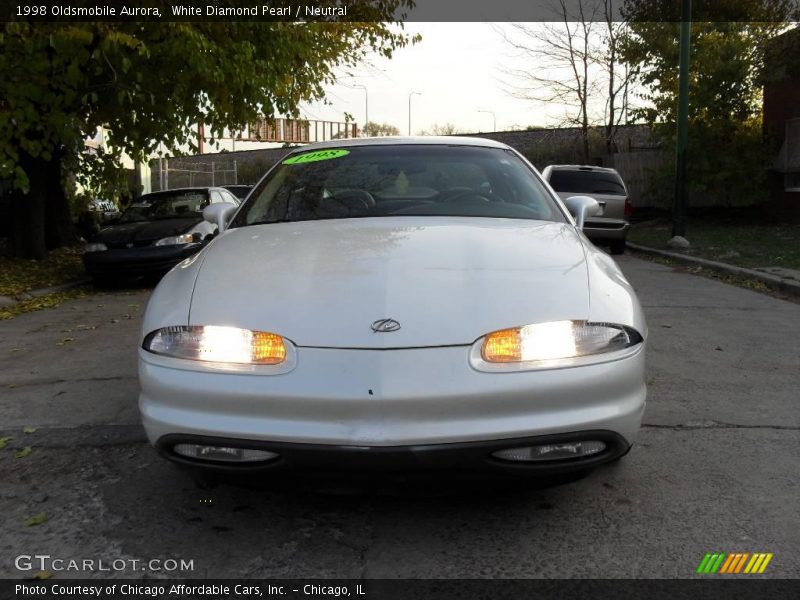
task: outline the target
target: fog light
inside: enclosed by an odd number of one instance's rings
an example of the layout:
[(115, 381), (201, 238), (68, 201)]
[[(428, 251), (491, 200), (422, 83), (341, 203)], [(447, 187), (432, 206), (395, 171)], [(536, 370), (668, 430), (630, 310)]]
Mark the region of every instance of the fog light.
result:
[(600, 453), (606, 448), (606, 444), (601, 441), (590, 440), (580, 442), (552, 444), (507, 449), (494, 452), (491, 456), (504, 460), (525, 462), (559, 460), (584, 457)]
[(210, 446), (182, 443), (184, 444), (177, 444), (173, 447), (173, 451), (177, 454), (190, 458), (214, 461), (233, 462), (248, 462), (265, 461), (273, 459), (280, 455), (269, 451), (241, 448)]

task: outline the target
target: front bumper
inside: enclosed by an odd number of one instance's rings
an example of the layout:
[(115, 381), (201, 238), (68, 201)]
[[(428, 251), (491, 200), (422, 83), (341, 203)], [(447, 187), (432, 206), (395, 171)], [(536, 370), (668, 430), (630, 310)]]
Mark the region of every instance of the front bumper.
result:
[(354, 446), (378, 456), (402, 446), (401, 454), (420, 454), (407, 447), (498, 441), (596, 431), (609, 432), (621, 438), (620, 447), (628, 447), (636, 437), (645, 408), (644, 349), (624, 359), (580, 367), (509, 373), (483, 373), (469, 367), (469, 346), (395, 350), (355, 350), (298, 348), (296, 367), (291, 372), (266, 376), (256, 368), (250, 372), (232, 373), (213, 370), (197, 363), (159, 356), (140, 350), (139, 375), (141, 386), (139, 404), (144, 426), (151, 443), (162, 448), (190, 435), (233, 441), (240, 446), (254, 441), (272, 444), (308, 444), (333, 450)]
[(92, 277), (133, 277), (163, 275), (176, 265), (185, 259), (197, 253), (203, 246), (199, 243), (177, 246), (150, 246), (126, 249), (110, 249), (105, 251), (84, 253), (83, 259), (86, 270)]
[[(538, 475), (556, 475), (590, 468), (615, 460), (629, 451), (631, 445), (619, 434), (608, 431), (586, 431), (543, 436), (460, 443), (401, 446), (351, 446), (304, 444), (280, 442), (250, 441), (184, 434), (168, 435), (160, 438), (156, 446), (162, 456), (185, 467), (208, 469), (222, 473), (245, 474), (301, 472), (306, 473), (397, 473), (423, 471), (467, 471), (471, 474), (479, 473), (517, 475), (523, 473), (534, 473)], [(607, 447), (602, 452), (585, 457), (533, 462), (519, 462), (495, 458), (492, 453), (506, 449), (549, 444), (562, 444), (596, 439), (605, 443)], [(178, 443), (266, 450), (279, 456), (269, 461), (239, 464), (207, 461), (188, 458), (172, 451)]]
[(591, 241), (602, 241), (625, 240), (631, 225), (626, 221), (620, 219), (602, 218), (595, 217), (586, 220), (583, 230), (583, 232)]

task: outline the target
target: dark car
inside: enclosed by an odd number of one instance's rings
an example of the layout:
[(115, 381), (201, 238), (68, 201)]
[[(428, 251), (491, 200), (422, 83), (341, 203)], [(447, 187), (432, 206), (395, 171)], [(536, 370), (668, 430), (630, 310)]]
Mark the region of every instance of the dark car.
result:
[(239, 201), (229, 190), (213, 187), (173, 189), (144, 195), (130, 205), (114, 222), (97, 233), (87, 243), (84, 261), (87, 272), (99, 281), (106, 282), (125, 278), (160, 277), (178, 263), (200, 250), (216, 234), (216, 227), (203, 220), (202, 212), (205, 207), (214, 203), (231, 203), (238, 206)]
[(232, 185), (226, 185), (222, 187), (231, 192), (235, 195), (241, 200), (245, 200), (248, 194), (249, 194), (253, 187), (252, 185), (238, 184)]
[(90, 201), (87, 206), (87, 210), (98, 215), (98, 220), (103, 223), (111, 221), (115, 219), (119, 216), (119, 210), (116, 205), (112, 200), (102, 199), (97, 198)]

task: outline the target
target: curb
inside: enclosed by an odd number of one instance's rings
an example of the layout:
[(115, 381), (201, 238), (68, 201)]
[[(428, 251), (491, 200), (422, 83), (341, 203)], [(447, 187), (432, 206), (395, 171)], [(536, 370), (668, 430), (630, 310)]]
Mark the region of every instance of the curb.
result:
[(81, 279), (50, 287), (36, 289), (20, 293), (16, 297), (6, 296), (0, 296), (0, 307), (8, 307), (22, 301), (41, 297), (75, 288), (86, 284), (92, 281), (90, 277), (86, 277)]
[(699, 266), (719, 273), (758, 280), (770, 288), (800, 299), (800, 282), (755, 270), (701, 258), (693, 257), (678, 253), (662, 250), (627, 242), (627, 247), (637, 252), (664, 257), (688, 265)]

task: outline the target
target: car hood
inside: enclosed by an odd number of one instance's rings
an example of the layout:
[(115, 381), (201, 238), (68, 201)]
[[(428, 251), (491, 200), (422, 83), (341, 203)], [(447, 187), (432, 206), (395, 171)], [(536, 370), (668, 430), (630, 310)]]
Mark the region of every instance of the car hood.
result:
[(193, 217), (187, 218), (174, 218), (157, 220), (115, 224), (103, 229), (93, 238), (92, 242), (100, 242), (108, 244), (153, 242), (164, 237), (178, 235), (185, 232), (202, 220), (198, 217)]
[[(499, 219), (420, 217), (374, 218), (300, 222), (243, 227), (227, 231), (207, 248), (192, 298), (189, 323), (195, 325), (219, 324), (279, 333), (299, 346), (363, 348), (396, 348), (470, 344), (484, 334), (499, 329), (558, 319), (587, 319), (589, 306), (588, 278), (583, 246), (574, 227), (561, 223)], [(376, 333), (370, 328), (374, 321), (389, 318), (398, 321), (402, 328), (390, 333)]]

